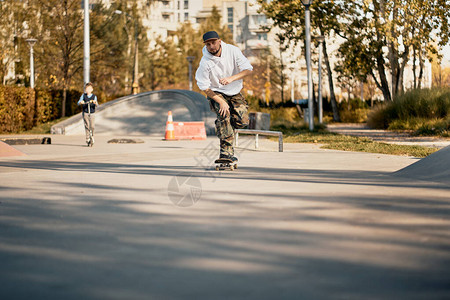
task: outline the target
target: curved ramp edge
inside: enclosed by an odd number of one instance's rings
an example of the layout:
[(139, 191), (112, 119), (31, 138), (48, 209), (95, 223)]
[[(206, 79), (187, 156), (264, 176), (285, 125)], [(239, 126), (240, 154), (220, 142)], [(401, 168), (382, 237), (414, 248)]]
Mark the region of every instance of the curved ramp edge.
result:
[[(100, 133), (120, 135), (152, 135), (163, 136), (165, 131), (165, 126), (167, 118), (167, 113), (170, 109), (173, 113), (174, 121), (186, 122), (191, 121), (204, 121), (206, 130), (209, 135), (214, 134), (214, 126), (215, 114), (211, 112), (207, 99), (201, 94), (192, 91), (182, 90), (163, 90), (142, 93), (134, 95), (125, 96), (109, 102), (100, 105), (97, 109), (95, 115), (95, 133)], [(79, 113), (66, 120), (52, 126), (51, 131), (52, 134), (63, 134), (67, 135), (80, 134), (84, 134), (84, 128), (81, 113)]]
[(444, 183), (450, 186), (450, 145), (422, 159), (417, 162), (394, 173), (393, 174), (400, 177)]

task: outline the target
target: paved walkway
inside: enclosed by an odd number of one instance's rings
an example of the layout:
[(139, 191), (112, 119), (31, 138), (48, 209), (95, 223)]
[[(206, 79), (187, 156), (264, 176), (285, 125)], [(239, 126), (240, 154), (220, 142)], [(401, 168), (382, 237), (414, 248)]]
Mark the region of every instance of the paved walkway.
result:
[(388, 143), (407, 145), (419, 145), (429, 147), (443, 148), (450, 145), (450, 138), (426, 137), (420, 137), (412, 136), (407, 133), (401, 133), (392, 131), (373, 129), (371, 129), (364, 124), (331, 124), (327, 126), (329, 131), (352, 136), (367, 137), (377, 141)]
[(217, 155), (217, 140), (164, 142), (157, 138), (142, 137), (144, 144), (108, 144), (107, 140), (120, 137), (97, 136), (94, 148), (84, 147), (84, 136), (54, 136), (51, 145), (34, 145), (14, 146), (28, 156), (0, 158), (0, 299), (302, 299), (446, 299), (450, 297), (450, 210), (449, 185), (396, 177), (391, 173), (418, 161), (411, 157), (326, 150), (310, 144), (285, 144), (285, 152), (279, 154), (276, 142), (260, 140), (261, 151), (253, 150), (253, 139), (242, 136), (239, 144), (250, 149), (239, 148), (239, 169), (232, 172), (214, 172), (209, 164)]

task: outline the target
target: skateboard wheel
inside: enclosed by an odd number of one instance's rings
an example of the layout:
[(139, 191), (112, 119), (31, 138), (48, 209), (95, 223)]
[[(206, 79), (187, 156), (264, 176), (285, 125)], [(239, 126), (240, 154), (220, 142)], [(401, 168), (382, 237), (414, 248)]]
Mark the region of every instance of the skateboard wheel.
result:
[(234, 169), (237, 169), (238, 167), (238, 165), (236, 163), (234, 166)]
[(215, 169), (217, 171), (219, 171), (219, 166), (216, 166)]
[(232, 164), (230, 167), (231, 172), (232, 171), (234, 170), (234, 166)]

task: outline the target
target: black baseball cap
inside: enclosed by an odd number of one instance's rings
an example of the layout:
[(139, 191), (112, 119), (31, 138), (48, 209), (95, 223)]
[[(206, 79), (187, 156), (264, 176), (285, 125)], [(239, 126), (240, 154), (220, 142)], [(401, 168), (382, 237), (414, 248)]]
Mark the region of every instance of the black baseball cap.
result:
[(203, 41), (205, 42), (212, 39), (219, 39), (219, 36), (217, 32), (215, 31), (208, 31), (210, 32), (206, 32), (203, 36)]

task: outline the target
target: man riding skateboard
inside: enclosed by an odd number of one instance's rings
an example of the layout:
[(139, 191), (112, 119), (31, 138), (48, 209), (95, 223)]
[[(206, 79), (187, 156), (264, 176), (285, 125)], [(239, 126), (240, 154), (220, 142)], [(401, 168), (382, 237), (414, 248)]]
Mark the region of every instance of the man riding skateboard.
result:
[(230, 160), (235, 163), (237, 159), (234, 155), (234, 130), (248, 126), (248, 103), (240, 92), (243, 87), (243, 78), (252, 73), (253, 68), (249, 61), (236, 46), (224, 43), (215, 31), (208, 31), (203, 36), (204, 47), (202, 51), (203, 55), (195, 75), (198, 87), (205, 92), (209, 101), (211, 109), (217, 114), (217, 118), (215, 122), (217, 135), (220, 140), (220, 159)]

